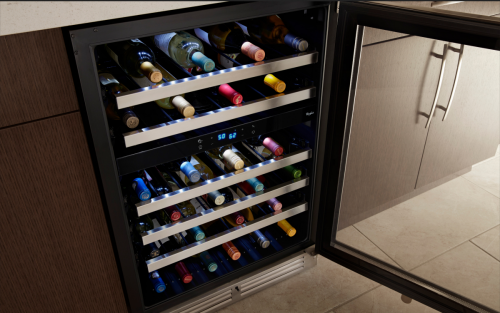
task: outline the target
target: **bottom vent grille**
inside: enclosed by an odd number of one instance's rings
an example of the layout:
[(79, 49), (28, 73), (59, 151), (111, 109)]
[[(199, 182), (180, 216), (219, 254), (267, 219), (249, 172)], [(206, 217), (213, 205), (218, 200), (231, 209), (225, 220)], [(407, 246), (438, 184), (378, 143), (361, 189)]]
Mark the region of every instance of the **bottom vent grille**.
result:
[(239, 287), (242, 296), (261, 288), (265, 288), (269, 285), (276, 283), (278, 280), (282, 280), (299, 272), (304, 270), (305, 266), (305, 260), (303, 256), (290, 262), (272, 271), (268, 272), (242, 284)]
[(232, 294), (231, 289), (227, 289), (229, 290), (224, 291), (220, 294), (214, 295), (213, 294), (208, 297), (199, 300), (194, 303), (182, 308), (178, 313), (199, 313), (210, 312), (218, 308), (226, 306), (232, 301)]

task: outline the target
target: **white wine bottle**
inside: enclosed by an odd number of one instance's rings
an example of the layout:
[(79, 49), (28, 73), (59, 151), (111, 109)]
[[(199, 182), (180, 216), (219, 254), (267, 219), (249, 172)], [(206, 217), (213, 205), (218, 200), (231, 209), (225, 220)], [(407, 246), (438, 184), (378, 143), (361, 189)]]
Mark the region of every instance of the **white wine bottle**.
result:
[(215, 63), (210, 59), (204, 55), (204, 48), (202, 42), (197, 38), (184, 31), (180, 31), (160, 35), (156, 35), (153, 39), (157, 47), (165, 53), (176, 62), (184, 68), (192, 68), (198, 66), (206, 72), (211, 72), (215, 67)]

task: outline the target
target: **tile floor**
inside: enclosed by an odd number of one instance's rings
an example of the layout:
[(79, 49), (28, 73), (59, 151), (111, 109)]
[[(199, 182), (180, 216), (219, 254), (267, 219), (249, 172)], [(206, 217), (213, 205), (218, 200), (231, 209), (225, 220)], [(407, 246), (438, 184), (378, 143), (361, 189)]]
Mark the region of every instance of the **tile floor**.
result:
[[(392, 265), (402, 268), (497, 310), (500, 310), (500, 155), (473, 167), (471, 172), (345, 229), (338, 233), (339, 240)], [(219, 311), (221, 313), (281, 312), (285, 313), (304, 312), (333, 313), (362, 312), (382, 313), (409, 312), (437, 312), (416, 301), (407, 304), (402, 301), (401, 295), (320, 256), (318, 266)]]

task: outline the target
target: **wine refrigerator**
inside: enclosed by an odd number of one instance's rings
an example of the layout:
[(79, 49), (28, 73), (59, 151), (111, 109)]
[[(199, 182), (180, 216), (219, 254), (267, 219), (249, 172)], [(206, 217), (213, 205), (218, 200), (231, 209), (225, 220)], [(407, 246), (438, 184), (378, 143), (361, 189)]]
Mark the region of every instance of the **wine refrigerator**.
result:
[(318, 254), (439, 310), (465, 312), (480, 305), (339, 242), (336, 237), (353, 112), (364, 31), (367, 27), (499, 50), (499, 23), (433, 9), (410, 10), (377, 3), (349, 3), (306, 1), (222, 3), (64, 28), (64, 33), (96, 175), (125, 295), (131, 312), (213, 312), (314, 266)]

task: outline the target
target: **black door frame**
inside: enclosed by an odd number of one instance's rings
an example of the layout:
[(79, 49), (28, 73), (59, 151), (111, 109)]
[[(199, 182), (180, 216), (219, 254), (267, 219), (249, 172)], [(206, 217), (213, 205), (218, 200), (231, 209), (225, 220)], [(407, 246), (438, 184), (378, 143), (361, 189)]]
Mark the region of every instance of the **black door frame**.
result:
[[(328, 113), (328, 127), (324, 135), (326, 141), (324, 147), (324, 159), (321, 196), (319, 207), (316, 243), (317, 253), (360, 274), (437, 310), (444, 312), (475, 312), (479, 309), (488, 312), (494, 312), (489, 308), (397, 268), (383, 263), (369, 255), (336, 241), (335, 239), (337, 228), (352, 115), (355, 90), (357, 75), (357, 68), (359, 60), (361, 36), (357, 36), (357, 32), (362, 32), (364, 26), (377, 28), (440, 40), (462, 43), (468, 45), (496, 50), (500, 50), (500, 23), (490, 18), (433, 9), (415, 8), (397, 8), (390, 5), (383, 5), (363, 3), (348, 3), (342, 2), (340, 7), (336, 38), (334, 62), (331, 81), (330, 109)], [(335, 189), (335, 201), (330, 197)]]

